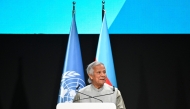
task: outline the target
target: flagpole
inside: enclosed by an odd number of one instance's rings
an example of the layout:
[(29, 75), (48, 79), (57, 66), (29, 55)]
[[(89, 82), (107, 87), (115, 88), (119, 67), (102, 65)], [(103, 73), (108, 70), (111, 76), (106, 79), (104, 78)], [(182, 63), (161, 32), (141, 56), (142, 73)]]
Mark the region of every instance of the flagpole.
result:
[(105, 1), (103, 0), (102, 3), (102, 22), (103, 20), (103, 19), (105, 11), (104, 7)]
[(73, 6), (72, 17), (75, 13), (75, 6), (76, 2), (74, 0), (73, 2)]

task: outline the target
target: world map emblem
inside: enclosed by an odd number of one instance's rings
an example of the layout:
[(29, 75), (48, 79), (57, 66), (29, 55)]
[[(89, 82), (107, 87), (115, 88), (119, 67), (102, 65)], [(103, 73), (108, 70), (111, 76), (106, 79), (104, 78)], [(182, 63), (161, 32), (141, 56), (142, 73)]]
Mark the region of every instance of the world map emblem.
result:
[(63, 103), (72, 103), (73, 100), (75, 95), (76, 95), (76, 87), (78, 87), (80, 85), (79, 89), (84, 87), (85, 85), (85, 84), (84, 80), (81, 79), (81, 75), (78, 73), (74, 71), (66, 71), (68, 72), (64, 72), (62, 77), (61, 84), (60, 95), (59, 95), (61, 99), (62, 104)]

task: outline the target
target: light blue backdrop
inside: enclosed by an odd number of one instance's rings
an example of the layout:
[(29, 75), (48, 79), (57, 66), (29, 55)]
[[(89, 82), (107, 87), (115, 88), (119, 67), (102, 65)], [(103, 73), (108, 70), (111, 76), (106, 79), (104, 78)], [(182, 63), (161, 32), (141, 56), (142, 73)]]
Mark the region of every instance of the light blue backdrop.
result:
[[(190, 0), (105, 0), (105, 5), (107, 21), (108, 26), (110, 34), (126, 34), (159, 33), (159, 34), (166, 33), (190, 33)], [(71, 24), (72, 16), (72, 4), (73, 0), (17, 0), (0, 0), (0, 33), (11, 34), (9, 33), (18, 34), (37, 34), (41, 33), (46, 34), (69, 34)], [(99, 34), (100, 32), (102, 20), (102, 0), (75, 0), (76, 4), (76, 21), (79, 34)]]

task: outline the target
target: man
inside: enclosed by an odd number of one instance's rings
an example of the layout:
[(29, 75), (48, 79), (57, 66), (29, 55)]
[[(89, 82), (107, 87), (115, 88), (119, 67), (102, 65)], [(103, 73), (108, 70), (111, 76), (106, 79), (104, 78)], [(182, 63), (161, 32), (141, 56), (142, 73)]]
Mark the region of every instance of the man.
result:
[(88, 82), (91, 83), (91, 84), (79, 90), (79, 91), (75, 96), (73, 101), (75, 104), (75, 102), (79, 103), (86, 102), (98, 102), (113, 103), (115, 104), (117, 109), (125, 109), (125, 105), (121, 94), (119, 90), (116, 88), (105, 83), (106, 81), (107, 76), (106, 75), (106, 68), (105, 68), (103, 63), (96, 61), (95, 61), (88, 65), (88, 66), (86, 70), (89, 77)]

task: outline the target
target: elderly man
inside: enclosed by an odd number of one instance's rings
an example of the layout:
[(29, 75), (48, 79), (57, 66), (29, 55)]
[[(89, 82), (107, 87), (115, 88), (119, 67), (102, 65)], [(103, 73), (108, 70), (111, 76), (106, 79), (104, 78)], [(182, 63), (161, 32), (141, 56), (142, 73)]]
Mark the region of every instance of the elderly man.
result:
[(73, 101), (75, 104), (75, 102), (79, 103), (86, 102), (98, 102), (113, 103), (115, 104), (117, 109), (125, 109), (125, 105), (121, 94), (120, 91), (116, 88), (105, 83), (106, 81), (107, 76), (106, 75), (106, 68), (105, 68), (103, 63), (96, 61), (95, 61), (88, 65), (88, 66), (86, 70), (89, 77), (88, 82), (91, 83), (91, 84), (79, 90), (79, 91), (75, 96)]

